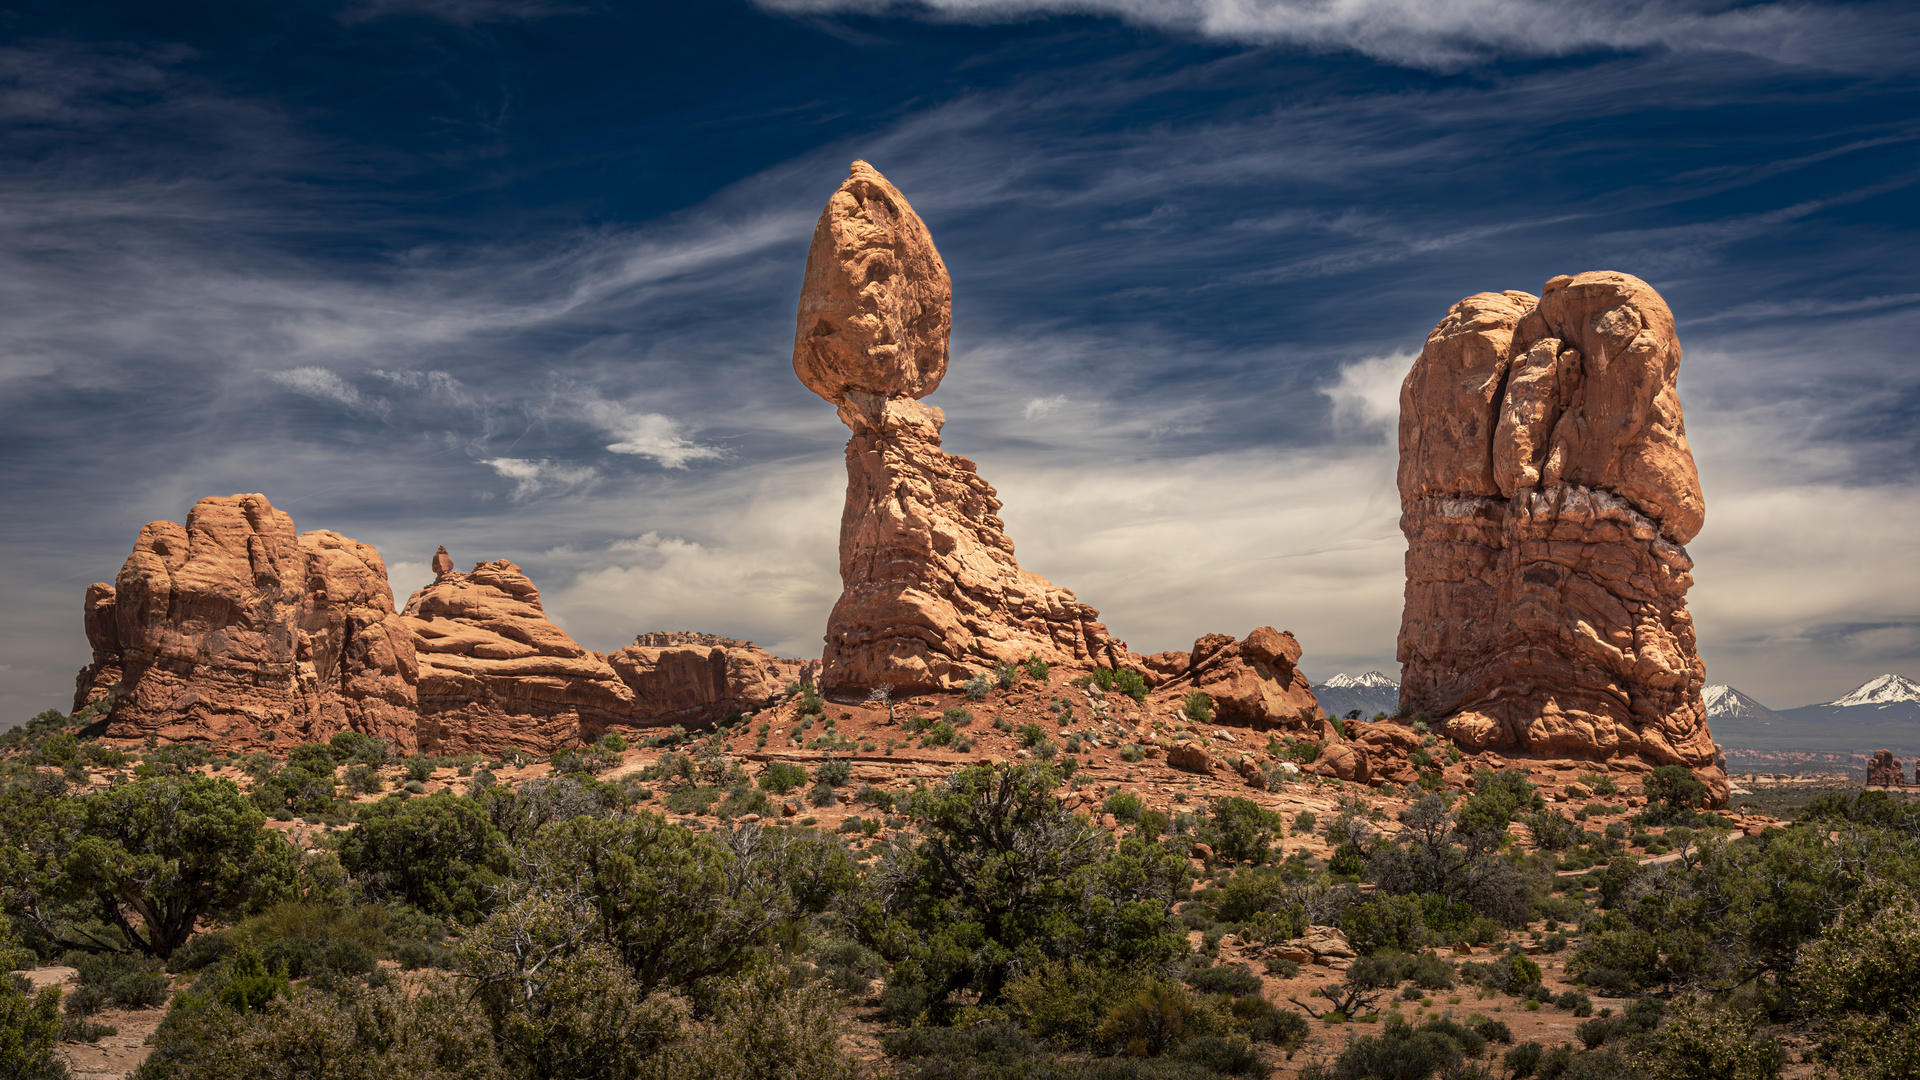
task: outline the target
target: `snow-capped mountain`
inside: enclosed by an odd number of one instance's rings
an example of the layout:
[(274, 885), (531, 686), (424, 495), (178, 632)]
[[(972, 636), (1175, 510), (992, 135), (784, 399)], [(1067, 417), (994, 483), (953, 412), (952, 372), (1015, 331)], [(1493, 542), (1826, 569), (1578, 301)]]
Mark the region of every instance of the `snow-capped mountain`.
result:
[(1376, 670), (1355, 677), (1343, 673), (1335, 675), (1324, 684), (1329, 687), (1345, 689), (1356, 688), (1391, 688), (1397, 691), (1399, 681)]
[(1893, 704), (1903, 702), (1920, 702), (1920, 685), (1902, 676), (1894, 674), (1883, 674), (1867, 681), (1846, 695), (1827, 704), (1834, 707), (1848, 707)]
[(1311, 690), (1329, 715), (1343, 717), (1357, 709), (1363, 718), (1369, 719), (1379, 713), (1393, 714), (1398, 705), (1398, 680), (1378, 671), (1370, 671), (1360, 675), (1337, 674), (1323, 683), (1311, 685)]
[(1778, 719), (1778, 715), (1750, 696), (1728, 685), (1715, 684), (1706, 686), (1702, 692), (1708, 723), (1712, 725), (1723, 721), (1736, 720), (1770, 722)]
[(1721, 687), (1709, 687), (1703, 693), (1708, 705), (1708, 720), (1715, 739), (1725, 748), (1871, 751), (1882, 747), (1906, 750), (1920, 745), (1920, 684), (1903, 676), (1883, 673), (1833, 701), (1780, 710), (1765, 716), (1726, 711), (1736, 708), (1725, 696), (1712, 693)]

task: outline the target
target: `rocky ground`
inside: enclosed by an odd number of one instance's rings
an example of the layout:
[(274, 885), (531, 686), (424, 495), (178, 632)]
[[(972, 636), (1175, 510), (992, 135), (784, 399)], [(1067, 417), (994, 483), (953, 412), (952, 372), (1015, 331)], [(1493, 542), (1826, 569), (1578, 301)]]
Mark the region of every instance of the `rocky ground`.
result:
[[(1104, 812), (1107, 797), (1127, 792), (1174, 821), (1224, 795), (1251, 799), (1291, 824), (1310, 812), (1322, 825), (1347, 808), (1362, 808), (1386, 832), (1419, 789), (1385, 783), (1370, 785), (1314, 774), (1300, 735), (1199, 722), (1179, 711), (1178, 702), (1149, 696), (1145, 702), (1073, 683), (1073, 672), (1055, 671), (1038, 677), (1023, 672), (1010, 690), (993, 689), (977, 701), (963, 693), (922, 695), (891, 703), (810, 701), (797, 694), (727, 730), (691, 738), (675, 747), (633, 747), (597, 774), (601, 780), (624, 781), (639, 797), (637, 808), (661, 813), (696, 829), (722, 828), (734, 820), (763, 820), (842, 834), (859, 859), (872, 860), (893, 840), (905, 841), (905, 820), (857, 801), (863, 789), (895, 793), (934, 783), (966, 764), (1048, 759), (1074, 767), (1064, 798), (1100, 826), (1124, 837), (1133, 826)], [(778, 762), (813, 770), (829, 758), (849, 761), (849, 775), (828, 803), (805, 784), (774, 800), (764, 813), (728, 819), (720, 789), (660, 783), (655, 766), (668, 753), (723, 756), (756, 778)], [(1656, 830), (1642, 830), (1627, 821), (1645, 800), (1633, 792), (1631, 774), (1615, 774), (1623, 793), (1600, 798), (1580, 786), (1592, 782), (1593, 762), (1495, 760), (1527, 769), (1545, 797), (1569, 813), (1585, 812), (1588, 830), (1616, 823), (1646, 841), (1628, 852), (1647, 861), (1677, 858)], [(1517, 1041), (1570, 1042), (1579, 1019), (1550, 1003), (1529, 1011), (1520, 1000), (1462, 986), (1392, 1005), (1412, 1023), (1436, 1014), (1485, 1015), (1509, 1024)], [(101, 1019), (120, 1030), (96, 1044), (68, 1044), (67, 1052), (79, 1076), (122, 1077), (140, 1062), (162, 1009), (111, 1012)], [(1266, 972), (1264, 948), (1227, 937), (1219, 945), (1220, 962), (1244, 964), (1263, 978), (1267, 995), (1282, 1006), (1340, 978), (1337, 966), (1309, 962), (1290, 978)], [(553, 773), (551, 763), (510, 756), (507, 760), (443, 759), (416, 792), (465, 791), (482, 769), (498, 782), (517, 786)], [(1292, 1076), (1315, 1055), (1335, 1055), (1345, 1040), (1376, 1028), (1359, 1023), (1314, 1025), (1310, 1044), (1289, 1060), (1275, 1052), (1276, 1076)], [(1463, 786), (1486, 755), (1447, 762), (1446, 741), (1418, 735), (1403, 721), (1384, 721), (1412, 743), (1427, 742), (1445, 784)], [(1541, 965), (1550, 991), (1570, 988), (1560, 971), (1567, 953), (1544, 953), (1545, 924), (1515, 933)], [(1333, 853), (1324, 834), (1288, 826), (1278, 844), (1281, 853), (1323, 861)], [(328, 832), (353, 826), (316, 819), (270, 822), (304, 847), (314, 845)], [(1743, 811), (1740, 794), (1728, 816), (1742, 835), (1785, 822), (1779, 813)], [(867, 1003), (849, 1003), (873, 1052), (881, 1029)], [(355, 796), (360, 803), (378, 800), (405, 783), (402, 766), (381, 769), (385, 791)], [(1787, 787), (1811, 797), (1813, 784), (1742, 779), (1745, 793)], [(1220, 870), (1195, 846), (1196, 889)], [(232, 762), (201, 769), (248, 786), (248, 776)], [(1582, 896), (1581, 868), (1562, 871), (1571, 896)], [(1462, 962), (1493, 948), (1460, 946), (1446, 956)], [(34, 974), (37, 980), (68, 980), (72, 969), (49, 968)], [(1594, 997), (1595, 1009), (1627, 1004)], [(1516, 841), (1528, 844), (1527, 829), (1515, 825)]]

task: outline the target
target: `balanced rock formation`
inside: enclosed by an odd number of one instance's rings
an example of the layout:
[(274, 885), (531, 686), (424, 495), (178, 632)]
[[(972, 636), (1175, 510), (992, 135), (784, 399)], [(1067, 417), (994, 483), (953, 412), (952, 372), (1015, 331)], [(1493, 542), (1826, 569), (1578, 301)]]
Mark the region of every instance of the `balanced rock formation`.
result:
[(512, 747), (540, 754), (594, 740), (609, 728), (634, 724), (636, 697), (603, 655), (586, 649), (546, 618), (538, 591), (518, 566), (507, 560), (477, 563), (469, 573), (456, 572), (443, 546), (434, 556), (435, 582), (411, 595), (403, 613), (419, 662), (419, 727), (421, 748), (438, 752), (497, 752)]
[(414, 749), (415, 666), (409, 635), (395, 612), (384, 563), (374, 548), (325, 530), (296, 536), (293, 520), (258, 493), (202, 499), (182, 524), (160, 520), (143, 527), (113, 586), (96, 582), (87, 589), (83, 616), (94, 661), (78, 675), (74, 711), (102, 703), (110, 736), (215, 741), (241, 746), (321, 740), (348, 729), (376, 736), (405, 751)]
[(1882, 749), (1875, 752), (1868, 766), (1866, 784), (1871, 787), (1905, 787), (1908, 783), (1903, 763), (1899, 758), (1894, 757), (1889, 749)]
[(813, 662), (777, 657), (751, 642), (694, 632), (657, 632), (638, 635), (633, 644), (608, 655), (609, 665), (635, 696), (635, 713), (653, 725), (708, 724), (735, 712), (757, 710), (777, 698), (791, 682), (813, 683), (815, 675)]
[(1111, 640), (1096, 611), (1066, 590), (1020, 568), (997, 512), (1002, 503), (971, 461), (941, 450), (942, 411), (917, 400), (933, 392), (946, 372), (951, 304), (951, 280), (925, 225), (898, 190), (868, 164), (857, 161), (818, 219), (798, 310), (793, 366), (803, 384), (833, 404), (853, 435), (845, 451), (849, 481), (841, 528), (840, 559), (843, 592), (830, 617), (823, 659), (823, 686), (830, 690), (955, 688), (994, 663), (1032, 658), (1081, 666), (1118, 663), (1126, 653)]
[(1433, 331), (1401, 390), (1399, 487), (1408, 549), (1404, 616), (1398, 642), (1403, 710), (1445, 721), (1445, 732), (1463, 747), (1597, 760), (1622, 757), (1689, 766), (1724, 800), (1729, 786), (1703, 713), (1704, 668), (1684, 601), (1694, 566), (1684, 547), (1704, 524), (1704, 504), (1675, 387), (1681, 356), (1670, 310), (1653, 288), (1626, 273), (1597, 272), (1553, 278), (1539, 298), (1520, 292), (1482, 293), (1460, 301)]

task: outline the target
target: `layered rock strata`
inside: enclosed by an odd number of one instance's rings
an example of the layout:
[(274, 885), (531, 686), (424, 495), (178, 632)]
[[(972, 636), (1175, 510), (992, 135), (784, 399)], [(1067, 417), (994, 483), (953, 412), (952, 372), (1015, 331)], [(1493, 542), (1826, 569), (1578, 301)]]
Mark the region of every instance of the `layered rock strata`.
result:
[(584, 648), (545, 616), (538, 590), (516, 564), (506, 560), (478, 562), (469, 573), (457, 572), (443, 546), (434, 558), (435, 582), (411, 595), (403, 613), (419, 662), (419, 726), (421, 747), (439, 752), (473, 751), (496, 752), (512, 747), (540, 754), (594, 740), (607, 729), (635, 723), (636, 697), (603, 655)]
[(777, 698), (791, 682), (812, 683), (817, 675), (815, 662), (777, 657), (751, 642), (692, 632), (656, 632), (639, 635), (633, 644), (608, 655), (609, 665), (634, 694), (636, 711), (654, 725), (709, 724), (735, 712), (757, 710)]
[(1886, 748), (1875, 752), (1867, 768), (1866, 785), (1872, 787), (1905, 787), (1908, 783), (1903, 762)]
[(1457, 303), (1430, 336), (1401, 389), (1399, 484), (1407, 542), (1405, 608), (1398, 644), (1404, 711), (1430, 714), (1456, 742), (1471, 750), (1512, 749), (1533, 756), (1636, 759), (1689, 766), (1724, 800), (1728, 785), (1703, 713), (1704, 671), (1685, 601), (1694, 566), (1684, 546), (1704, 524), (1704, 504), (1675, 387), (1681, 354), (1669, 308), (1652, 288), (1628, 274), (1597, 272), (1553, 278), (1539, 298), (1517, 291), (1478, 294)]
[(1098, 620), (1098, 613), (1067, 590), (1020, 568), (998, 512), (1001, 502), (971, 461), (941, 450), (942, 411), (918, 401), (935, 390), (946, 372), (951, 303), (951, 280), (925, 225), (898, 190), (867, 163), (857, 161), (818, 219), (798, 309), (793, 366), (803, 384), (833, 404), (853, 435), (845, 451), (849, 481), (840, 536), (841, 595), (830, 616), (823, 658), (823, 684), (829, 691), (854, 692), (880, 687), (903, 692), (956, 687), (994, 663), (1038, 657), (1056, 664), (1118, 664), (1127, 656)]
[(83, 612), (94, 660), (78, 676), (74, 711), (111, 697), (105, 716), (109, 736), (219, 741), (242, 746), (324, 739), (344, 729), (362, 731), (410, 751), (414, 746), (415, 664), (409, 634), (395, 612), (384, 563), (375, 549), (326, 530), (297, 535), (291, 517), (273, 507), (263, 494), (201, 499), (182, 524), (159, 520), (144, 527), (113, 585), (89, 585)]

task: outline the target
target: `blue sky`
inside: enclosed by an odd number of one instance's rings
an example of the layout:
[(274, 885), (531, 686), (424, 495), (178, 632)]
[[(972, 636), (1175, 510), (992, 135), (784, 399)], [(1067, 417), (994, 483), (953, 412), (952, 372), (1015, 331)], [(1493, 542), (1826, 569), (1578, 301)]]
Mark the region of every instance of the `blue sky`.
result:
[(953, 361), (940, 392), (948, 443), (999, 487), (1022, 564), (1074, 589), (1143, 652), (1270, 623), (1300, 635), (1310, 676), (1393, 666), (1402, 579), (1391, 437), (1398, 381), (1430, 328), (1459, 297), (1598, 268), (1646, 277), (1674, 306), (1686, 355), (1680, 387), (1709, 505), (1692, 602), (1710, 675), (1782, 707), (1829, 699), (1882, 670), (1920, 674), (1920, 407), (1919, 153), (1920, 13), (1908, 4), (1559, 3), (1536, 0), (809, 0), (620, 4), (526, 0), (346, 0), (332, 3), (14, 4), (0, 18), (0, 566), (0, 721), (67, 704), (86, 651), (78, 610), (86, 583), (112, 579), (140, 526), (210, 495), (263, 491), (304, 529), (331, 528), (380, 547), (403, 603), (440, 543), (462, 564), (505, 556), (529, 569), (555, 619), (591, 648), (614, 649), (644, 630), (702, 628), (813, 656), (834, 596), (844, 428), (789, 369), (794, 306), (814, 218), (856, 156), (886, 172), (928, 221), (955, 281)]

